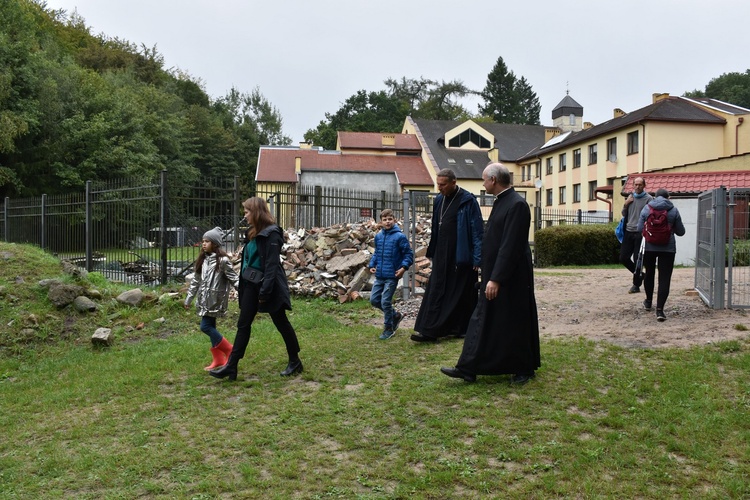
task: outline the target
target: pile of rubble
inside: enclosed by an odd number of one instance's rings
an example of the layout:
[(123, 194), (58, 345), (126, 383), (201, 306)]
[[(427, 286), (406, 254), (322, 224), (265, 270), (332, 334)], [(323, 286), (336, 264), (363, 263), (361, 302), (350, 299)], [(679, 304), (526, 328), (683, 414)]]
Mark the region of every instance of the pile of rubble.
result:
[[(374, 251), (374, 236), (380, 229), (380, 225), (372, 220), (368, 222), (341, 224), (325, 228), (286, 230), (287, 241), (282, 250), (283, 267), (287, 276), (291, 292), (297, 296), (327, 297), (338, 298), (341, 303), (358, 298), (360, 292), (369, 290), (374, 279), (367, 266)], [(417, 287), (424, 287), (429, 278), (431, 267), (430, 261), (425, 255), (431, 232), (430, 219), (420, 219), (416, 226), (416, 242), (413, 246), (415, 262), (410, 271), (414, 276)]]

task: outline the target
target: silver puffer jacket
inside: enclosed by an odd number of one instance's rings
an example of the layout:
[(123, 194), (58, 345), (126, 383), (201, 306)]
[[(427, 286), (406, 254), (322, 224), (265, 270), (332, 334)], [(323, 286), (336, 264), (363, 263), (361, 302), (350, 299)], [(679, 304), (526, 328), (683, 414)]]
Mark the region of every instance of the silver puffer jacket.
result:
[(207, 256), (202, 265), (201, 272), (194, 275), (188, 290), (185, 304), (189, 305), (194, 298), (196, 298), (196, 309), (199, 316), (221, 317), (226, 314), (228, 306), (229, 286), (238, 287), (239, 277), (233, 268), (228, 257), (222, 257), (218, 263), (215, 252)]

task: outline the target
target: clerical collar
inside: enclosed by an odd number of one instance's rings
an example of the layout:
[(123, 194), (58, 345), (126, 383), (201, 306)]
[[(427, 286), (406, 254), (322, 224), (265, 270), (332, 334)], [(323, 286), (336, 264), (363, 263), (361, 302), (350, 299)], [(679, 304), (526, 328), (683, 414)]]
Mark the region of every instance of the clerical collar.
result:
[(512, 186), (508, 186), (508, 187), (504, 189), (496, 195), (495, 196), (496, 199), (503, 193), (510, 189), (511, 189)]

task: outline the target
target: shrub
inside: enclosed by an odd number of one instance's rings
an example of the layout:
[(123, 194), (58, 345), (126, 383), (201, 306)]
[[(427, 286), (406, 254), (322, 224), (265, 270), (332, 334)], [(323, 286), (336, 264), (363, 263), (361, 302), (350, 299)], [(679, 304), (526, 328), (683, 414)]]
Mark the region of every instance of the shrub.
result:
[(615, 224), (593, 224), (591, 225), (564, 225), (545, 228), (536, 232), (535, 237), (535, 250), (537, 257), (537, 265), (543, 267), (565, 265), (579, 265), (583, 266), (592, 265), (615, 264), (619, 262), (619, 251), (620, 245), (614, 233)]
[[(733, 242), (733, 266), (746, 266), (750, 265), (750, 240), (735, 239)], [(728, 265), (729, 261), (729, 245), (725, 244), (725, 264)]]

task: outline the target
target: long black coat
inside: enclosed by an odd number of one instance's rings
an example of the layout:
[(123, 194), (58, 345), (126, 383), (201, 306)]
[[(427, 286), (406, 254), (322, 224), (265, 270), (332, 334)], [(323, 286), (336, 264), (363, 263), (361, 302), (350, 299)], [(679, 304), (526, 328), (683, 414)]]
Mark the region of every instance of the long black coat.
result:
[[(260, 302), (258, 311), (263, 312), (272, 312), (282, 308), (288, 310), (292, 309), (287, 277), (280, 263), (280, 254), (284, 239), (282, 231), (277, 225), (270, 225), (256, 235), (256, 243), (263, 273), (263, 277), (258, 294)], [(253, 285), (245, 281), (245, 284)], [(244, 287), (240, 287), (241, 292)]]
[[(540, 367), (540, 357), (538, 319), (534, 292), (532, 256), (528, 242), (528, 235), (530, 224), (530, 211), (526, 201), (511, 188), (497, 196), (485, 229), (482, 246), (482, 284), (478, 303), (472, 316), (457, 367), (470, 373), (487, 375), (528, 373)], [(499, 283), (498, 296), (490, 302), (485, 298), (484, 291), (489, 280)]]

